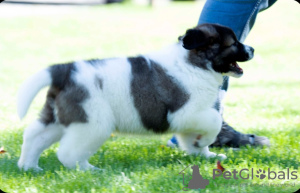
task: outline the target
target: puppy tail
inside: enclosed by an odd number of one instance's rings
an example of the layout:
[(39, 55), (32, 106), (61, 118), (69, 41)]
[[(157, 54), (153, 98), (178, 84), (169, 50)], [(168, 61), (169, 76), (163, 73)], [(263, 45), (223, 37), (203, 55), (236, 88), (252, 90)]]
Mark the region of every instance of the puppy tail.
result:
[(51, 74), (49, 70), (50, 69), (44, 69), (34, 75), (24, 82), (19, 91), (17, 97), (17, 109), (18, 115), (20, 119), (23, 119), (26, 114), (31, 103), (34, 98), (41, 89), (51, 84), (52, 82)]

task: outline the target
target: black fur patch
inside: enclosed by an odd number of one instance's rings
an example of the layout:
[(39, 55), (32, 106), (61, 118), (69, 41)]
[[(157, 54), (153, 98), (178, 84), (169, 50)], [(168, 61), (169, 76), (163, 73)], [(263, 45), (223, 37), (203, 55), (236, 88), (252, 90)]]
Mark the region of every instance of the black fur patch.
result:
[(71, 63), (60, 64), (58, 65), (54, 65), (50, 67), (49, 66), (49, 70), (51, 75), (52, 81), (52, 85), (60, 90), (62, 90), (66, 87), (64, 86), (68, 86), (75, 83), (71, 80), (71, 74), (74, 72), (76, 72), (76, 70), (75, 66), (73, 62), (69, 62)]
[(206, 53), (204, 52), (200, 52), (196, 50), (191, 50), (190, 52), (189, 50), (188, 59), (187, 57), (188, 63), (192, 65), (200, 68), (204, 70), (208, 70), (208, 66), (206, 65), (208, 65), (210, 61), (208, 59), (207, 61)]
[(220, 112), (221, 106), (220, 100), (218, 97), (213, 107), (215, 109), (219, 112)]
[(88, 91), (83, 87), (75, 84), (75, 83), (72, 79), (72, 73), (76, 72), (76, 68), (74, 63), (65, 63), (67, 64), (55, 65), (49, 67), (52, 79), (52, 83), (48, 91), (47, 95), (46, 102), (40, 115), (40, 120), (47, 125), (47, 124), (54, 123), (57, 121), (66, 126), (74, 122), (87, 122), (87, 116), (84, 110), (81, 106), (82, 102), (89, 97)]
[(183, 42), (183, 46), (184, 48), (189, 50), (203, 48), (207, 46), (208, 44), (208, 40), (205, 34), (205, 33), (200, 30), (196, 29), (191, 29), (187, 30), (185, 35), (182, 40)]
[(84, 110), (81, 105), (83, 101), (89, 97), (89, 95), (87, 91), (84, 87), (76, 85), (77, 86), (71, 86), (60, 92), (56, 99), (57, 113), (58, 118), (60, 123), (66, 126), (67, 126), (72, 123), (77, 122), (86, 123), (87, 121), (87, 116)]
[(40, 120), (46, 125), (51, 124), (49, 123), (54, 123), (55, 121), (54, 109), (56, 96), (58, 95), (59, 91), (56, 87), (50, 87), (48, 91), (45, 104), (40, 114)]
[(151, 60), (149, 65), (147, 61), (143, 56), (136, 57), (128, 58), (129, 64), (130, 62), (132, 68), (131, 93), (134, 99), (134, 104), (139, 113), (144, 126), (148, 129), (153, 131), (156, 133), (163, 133), (169, 128), (169, 124), (167, 120), (167, 113), (176, 111), (184, 105), (189, 99), (189, 95), (185, 91), (173, 77), (169, 76), (163, 68), (158, 64)]

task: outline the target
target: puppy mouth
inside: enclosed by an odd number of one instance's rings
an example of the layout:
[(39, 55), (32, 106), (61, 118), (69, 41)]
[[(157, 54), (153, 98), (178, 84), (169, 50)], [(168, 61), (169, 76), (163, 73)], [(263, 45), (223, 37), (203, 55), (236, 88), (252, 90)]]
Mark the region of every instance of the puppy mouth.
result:
[(230, 63), (229, 67), (230, 71), (231, 71), (237, 74), (243, 74), (243, 69), (236, 63), (238, 62), (234, 62)]

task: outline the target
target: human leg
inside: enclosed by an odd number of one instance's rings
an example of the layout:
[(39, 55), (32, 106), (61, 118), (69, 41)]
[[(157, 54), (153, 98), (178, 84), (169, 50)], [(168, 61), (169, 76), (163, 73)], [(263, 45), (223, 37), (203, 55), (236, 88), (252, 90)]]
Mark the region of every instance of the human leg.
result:
[(215, 23), (226, 26), (232, 29), (235, 33), (238, 39), (242, 42), (244, 41), (252, 28), (256, 20), (257, 14), (262, 11), (268, 8), (276, 2), (276, 0), (228, 0), (224, 1), (216, 0), (207, 0), (203, 8), (199, 19), (197, 24), (210, 23)]

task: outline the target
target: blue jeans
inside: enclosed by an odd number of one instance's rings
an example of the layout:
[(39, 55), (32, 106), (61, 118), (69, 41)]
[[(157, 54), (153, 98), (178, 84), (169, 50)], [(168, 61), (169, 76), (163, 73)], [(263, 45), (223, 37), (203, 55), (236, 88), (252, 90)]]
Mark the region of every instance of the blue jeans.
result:
[(268, 8), (276, 2), (276, 0), (207, 0), (204, 6), (199, 19), (198, 24), (207, 23), (215, 23), (223, 25), (231, 28), (235, 33), (238, 39), (242, 42), (246, 39), (247, 36), (254, 24), (258, 13), (259, 12)]

